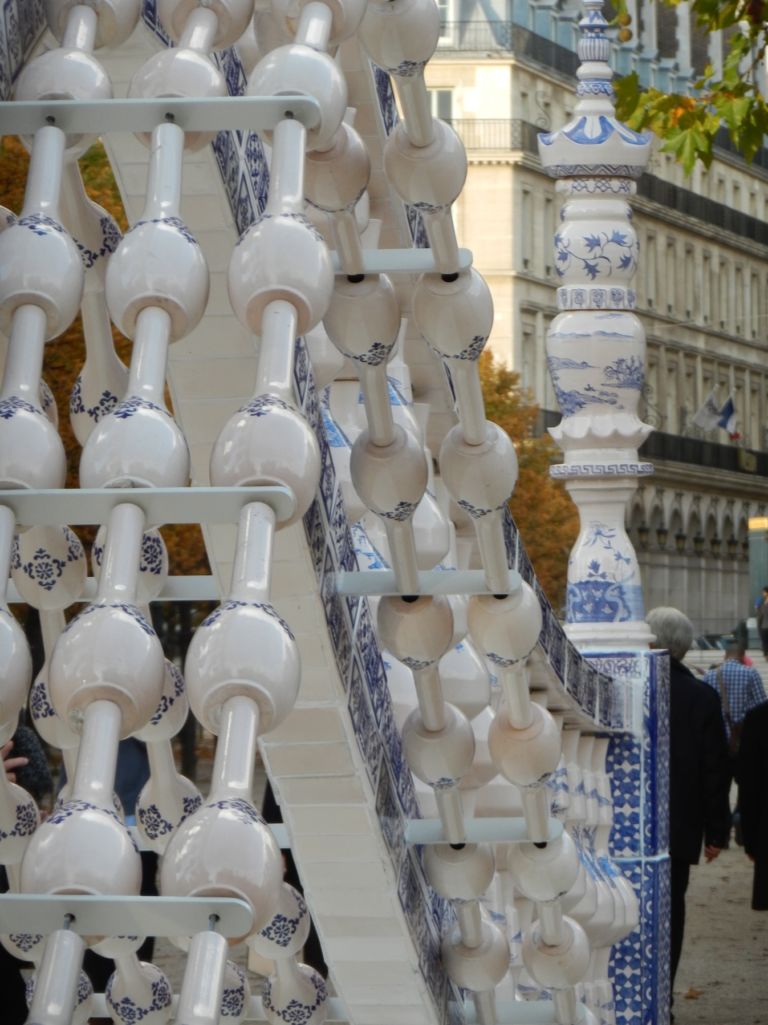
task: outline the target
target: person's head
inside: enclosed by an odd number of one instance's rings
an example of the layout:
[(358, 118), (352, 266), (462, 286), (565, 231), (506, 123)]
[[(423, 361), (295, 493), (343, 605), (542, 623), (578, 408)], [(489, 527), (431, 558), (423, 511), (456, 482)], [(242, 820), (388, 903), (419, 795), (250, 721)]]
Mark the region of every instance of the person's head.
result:
[(651, 647), (667, 649), (672, 657), (680, 661), (684, 658), (691, 646), (694, 636), (694, 630), (691, 621), (680, 611), (672, 607), (659, 607), (650, 611), (645, 618), (656, 638)]
[(732, 660), (742, 662), (744, 655), (744, 649), (742, 645), (735, 641), (729, 641), (725, 650), (724, 660)]
[(764, 585), (762, 591), (763, 598), (764, 600), (768, 599), (768, 585)]

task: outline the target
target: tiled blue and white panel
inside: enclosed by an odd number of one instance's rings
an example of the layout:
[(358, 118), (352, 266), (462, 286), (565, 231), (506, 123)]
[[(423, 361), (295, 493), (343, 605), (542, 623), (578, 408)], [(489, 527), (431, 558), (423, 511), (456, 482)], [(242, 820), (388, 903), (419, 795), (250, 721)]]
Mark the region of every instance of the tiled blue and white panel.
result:
[(621, 1025), (645, 1025), (666, 1020), (670, 996), (668, 923), (670, 913), (668, 839), (669, 692), (668, 661), (666, 654), (652, 651), (619, 653), (594, 659), (606, 674), (625, 687), (636, 732), (613, 735), (608, 746), (607, 765), (612, 787), (614, 824), (610, 839), (610, 854), (635, 888), (640, 908), (639, 928), (613, 949), (610, 968), (616, 1007), (616, 1021)]
[(2, 0), (2, 17), (0, 21), (0, 101), (10, 100), (14, 83), (26, 59), (46, 25), (44, 9), (44, 0)]

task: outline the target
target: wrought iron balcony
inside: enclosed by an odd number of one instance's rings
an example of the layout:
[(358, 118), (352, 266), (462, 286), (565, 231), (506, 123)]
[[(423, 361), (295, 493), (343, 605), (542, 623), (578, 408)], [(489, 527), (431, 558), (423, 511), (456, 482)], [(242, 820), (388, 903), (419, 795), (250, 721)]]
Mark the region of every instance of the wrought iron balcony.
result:
[(580, 62), (575, 52), (510, 21), (473, 20), (469, 21), (447, 21), (443, 23), (439, 47), (440, 52), (508, 53), (535, 61), (573, 77)]
[(467, 150), (520, 150), (532, 154), (537, 154), (537, 134), (541, 129), (527, 121), (514, 119), (461, 118), (448, 121), (461, 139)]
[[(691, 464), (704, 468), (754, 474), (762, 476), (768, 475), (768, 453), (699, 439), (655, 430), (640, 449), (640, 456), (651, 461), (662, 460)], [(561, 415), (556, 411), (540, 409), (535, 430), (539, 434), (560, 423)]]

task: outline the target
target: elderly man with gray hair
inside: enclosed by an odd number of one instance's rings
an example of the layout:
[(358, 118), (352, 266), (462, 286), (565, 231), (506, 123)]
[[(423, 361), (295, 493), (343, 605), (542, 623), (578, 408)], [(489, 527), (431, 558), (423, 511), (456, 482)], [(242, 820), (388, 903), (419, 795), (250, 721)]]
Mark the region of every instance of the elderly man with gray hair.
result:
[(668, 649), (670, 659), (670, 835), (669, 846), (671, 869), (671, 981), (673, 985), (682, 947), (685, 917), (685, 896), (689, 880), (690, 866), (698, 863), (703, 843), (706, 862), (711, 862), (728, 844), (731, 818), (729, 805), (730, 767), (726, 735), (717, 693), (694, 675), (682, 662), (695, 637), (692, 623), (683, 613), (673, 607), (659, 607), (648, 612), (647, 622), (655, 637), (652, 647)]

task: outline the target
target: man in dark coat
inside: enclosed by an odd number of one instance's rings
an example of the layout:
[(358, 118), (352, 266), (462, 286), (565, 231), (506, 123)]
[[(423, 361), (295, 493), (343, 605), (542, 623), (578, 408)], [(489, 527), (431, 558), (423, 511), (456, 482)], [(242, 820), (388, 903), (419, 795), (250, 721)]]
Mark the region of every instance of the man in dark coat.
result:
[(728, 844), (730, 825), (729, 789), (731, 774), (726, 735), (717, 693), (697, 678), (682, 662), (693, 640), (694, 630), (690, 620), (676, 608), (662, 607), (649, 612), (647, 621), (656, 638), (653, 647), (668, 649), (670, 657), (670, 837), (669, 846), (671, 873), (671, 981), (673, 985), (682, 947), (685, 917), (685, 896), (689, 880), (690, 866), (699, 862), (703, 842), (706, 863), (713, 861)]
[(753, 910), (768, 910), (768, 703), (764, 703), (748, 712), (744, 719), (736, 770), (739, 787), (739, 799), (742, 833), (745, 851), (754, 864), (752, 905)]

